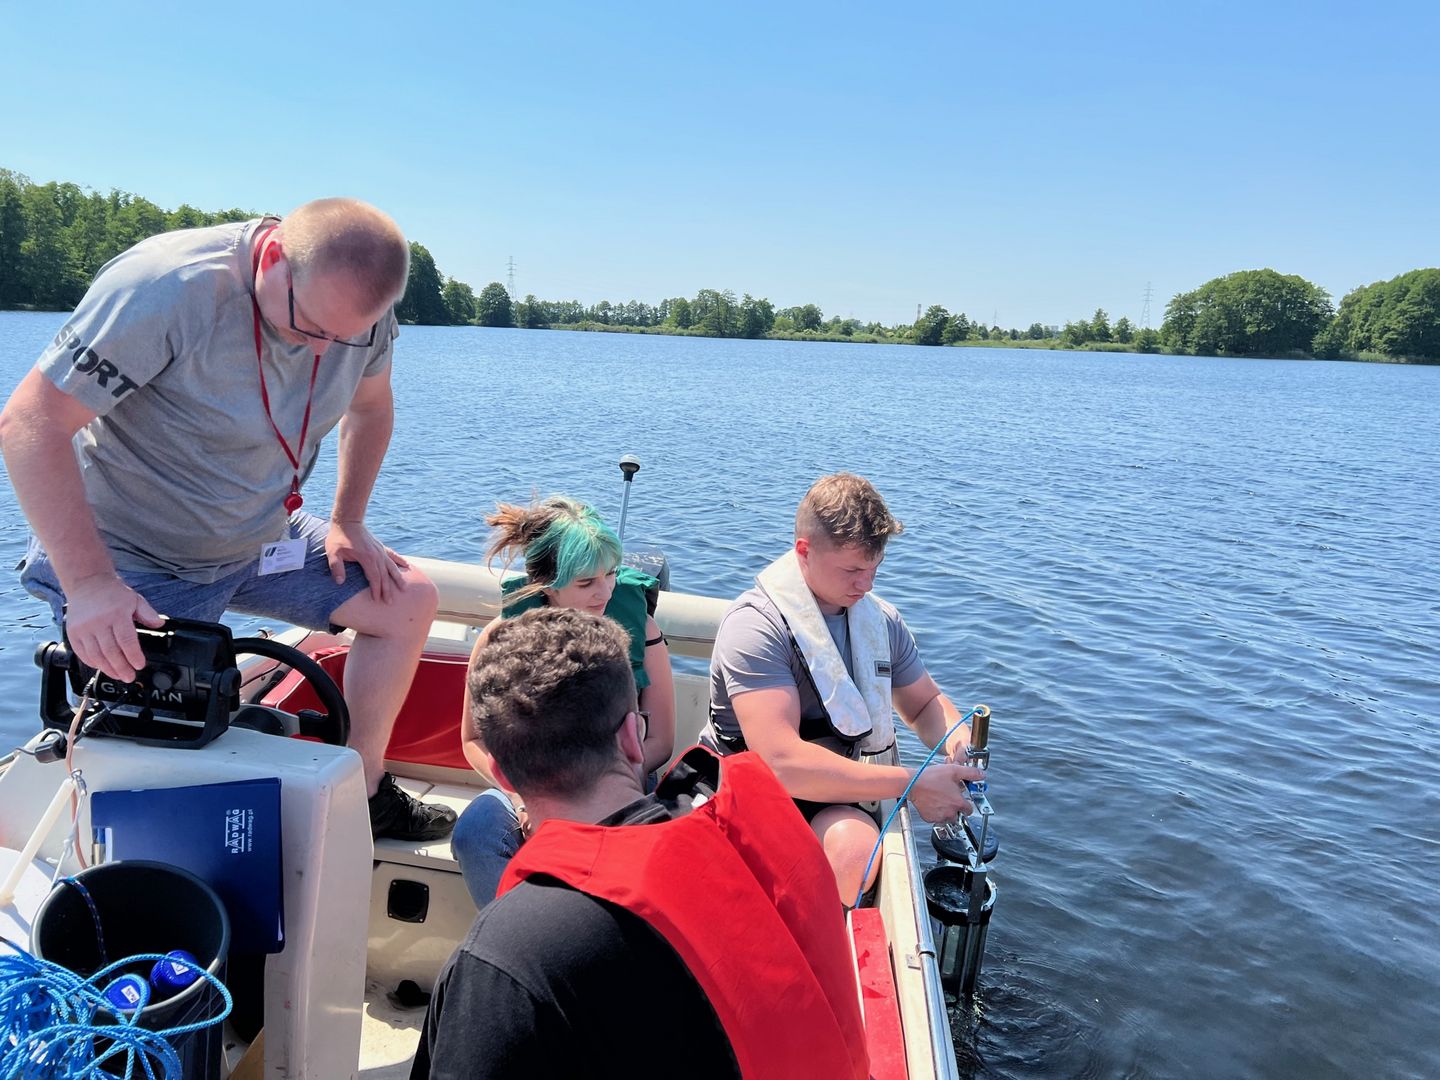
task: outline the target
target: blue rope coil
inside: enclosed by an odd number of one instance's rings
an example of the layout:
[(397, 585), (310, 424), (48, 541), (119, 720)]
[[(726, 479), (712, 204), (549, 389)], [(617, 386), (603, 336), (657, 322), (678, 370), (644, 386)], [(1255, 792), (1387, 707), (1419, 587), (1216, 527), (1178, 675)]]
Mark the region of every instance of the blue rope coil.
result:
[(148, 967), (165, 958), (162, 954), (141, 954), (111, 963), (87, 978), (32, 955), (5, 939), (0, 940), (14, 952), (0, 955), (0, 1080), (113, 1080), (114, 1073), (104, 1070), (124, 1063), (124, 1078), (142, 1075), (148, 1080), (174, 1080), (180, 1076), (182, 1065), (173, 1041), (193, 1032), (221, 1023), (232, 1009), (232, 996), (218, 978), (201, 968), (197, 972), (218, 994), (223, 1007), (215, 1014), (193, 1022), (153, 1031), (139, 1025), (141, 1009), (121, 1011), (103, 995), (103, 989), (127, 968)]
[(861, 881), (860, 889), (852, 907), (858, 908), (863, 898), (867, 882), (876, 857), (882, 847), (884, 838), (897, 813), (906, 801), (911, 789), (924, 771), (932, 762), (938, 752), (943, 749), (951, 735), (960, 727), (969, 722), (978, 713), (978, 708), (973, 708), (953, 725), (931, 749), (907, 784), (881, 828), (879, 836), (867, 862)]

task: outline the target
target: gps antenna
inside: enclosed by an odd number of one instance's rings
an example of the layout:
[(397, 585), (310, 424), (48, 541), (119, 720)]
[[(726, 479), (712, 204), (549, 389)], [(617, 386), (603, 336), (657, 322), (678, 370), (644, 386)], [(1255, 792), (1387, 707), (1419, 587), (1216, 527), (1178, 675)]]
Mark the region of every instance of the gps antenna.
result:
[(618, 533), (618, 537), (623, 547), (632, 479), (642, 466), (639, 459), (633, 455), (627, 454), (621, 458), (618, 464), (624, 478), (624, 489)]

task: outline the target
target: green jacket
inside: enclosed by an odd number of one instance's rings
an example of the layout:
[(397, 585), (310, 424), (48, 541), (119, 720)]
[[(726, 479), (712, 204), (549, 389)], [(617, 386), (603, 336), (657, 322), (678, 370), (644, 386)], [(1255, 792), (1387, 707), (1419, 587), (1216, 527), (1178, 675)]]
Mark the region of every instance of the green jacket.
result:
[[(619, 624), (630, 638), (629, 655), (637, 690), (642, 690), (649, 685), (649, 679), (644, 670), (644, 657), (648, 611), (646, 593), (658, 584), (658, 580), (623, 564), (618, 568), (615, 590), (605, 610), (605, 615)], [(511, 618), (531, 609), (545, 606), (547, 601), (543, 593), (537, 593), (519, 600), (507, 599), (529, 581), (525, 575), (516, 575), (502, 581), (502, 617)]]

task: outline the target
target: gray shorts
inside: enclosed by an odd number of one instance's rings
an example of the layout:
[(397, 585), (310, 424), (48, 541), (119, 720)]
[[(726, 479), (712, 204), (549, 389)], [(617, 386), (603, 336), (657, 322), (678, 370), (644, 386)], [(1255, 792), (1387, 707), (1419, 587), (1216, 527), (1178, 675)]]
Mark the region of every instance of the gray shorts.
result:
[[(119, 577), (164, 616), (214, 622), (227, 611), (278, 619), (307, 629), (335, 629), (330, 618), (347, 600), (370, 587), (367, 578), (359, 564), (345, 563), (345, 583), (337, 585), (332, 579), (324, 549), (329, 521), (300, 511), (290, 519), (290, 536), (307, 540), (306, 562), (298, 570), (258, 576), (259, 554), (253, 563), (212, 583), (194, 583), (163, 572), (119, 571)], [(33, 535), (21, 568), (21, 583), (31, 594), (50, 604), (57, 626), (61, 624), (64, 596), (47, 554)]]

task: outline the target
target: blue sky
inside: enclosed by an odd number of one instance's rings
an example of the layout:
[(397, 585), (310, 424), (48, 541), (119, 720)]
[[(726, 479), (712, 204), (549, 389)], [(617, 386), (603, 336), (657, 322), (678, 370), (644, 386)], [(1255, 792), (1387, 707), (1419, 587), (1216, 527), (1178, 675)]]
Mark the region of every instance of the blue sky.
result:
[(135, 192), (162, 204), (285, 210), (316, 195), (355, 194), (388, 210), (446, 273), (481, 288), (515, 259), (517, 292), (555, 299), (650, 301), (716, 287), (886, 323), (913, 320), (917, 302), (1021, 327), (1088, 316), (1098, 307), (1138, 322), (1147, 281), (1156, 326), (1171, 295), (1233, 270), (1267, 266), (1306, 277), (1340, 297), (1352, 287), (1440, 261), (1438, 9), (1417, 3), (937, 3), (538, 4), (133, 4), (0, 2), (0, 164), (32, 177)]

